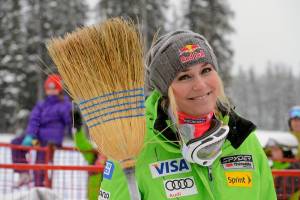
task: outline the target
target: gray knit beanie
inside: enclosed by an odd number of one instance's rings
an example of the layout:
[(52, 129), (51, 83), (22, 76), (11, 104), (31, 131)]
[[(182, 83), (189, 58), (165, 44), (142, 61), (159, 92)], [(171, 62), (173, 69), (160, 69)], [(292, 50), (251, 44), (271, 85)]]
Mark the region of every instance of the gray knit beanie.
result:
[(168, 96), (168, 89), (170, 85), (178, 73), (189, 66), (199, 63), (205, 63), (212, 64), (216, 70), (218, 70), (218, 66), (216, 57), (212, 49), (205, 38), (201, 35), (191, 31), (183, 30), (176, 30), (178, 31), (171, 32), (159, 38), (152, 46), (147, 55), (146, 62), (146, 92), (155, 88), (164, 96)]

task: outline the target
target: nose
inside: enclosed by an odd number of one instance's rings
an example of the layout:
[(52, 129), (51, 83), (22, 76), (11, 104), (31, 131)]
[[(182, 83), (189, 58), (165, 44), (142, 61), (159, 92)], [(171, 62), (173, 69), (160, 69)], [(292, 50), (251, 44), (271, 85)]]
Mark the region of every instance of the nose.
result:
[(193, 82), (193, 86), (192, 89), (195, 90), (202, 90), (206, 85), (205, 80), (202, 78), (197, 76), (197, 78), (196, 76)]

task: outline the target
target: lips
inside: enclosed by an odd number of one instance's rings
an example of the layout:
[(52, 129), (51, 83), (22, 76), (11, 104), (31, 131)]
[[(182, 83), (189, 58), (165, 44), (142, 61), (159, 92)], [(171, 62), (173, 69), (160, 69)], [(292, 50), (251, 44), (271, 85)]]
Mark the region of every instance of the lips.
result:
[(187, 99), (192, 100), (203, 100), (207, 97), (213, 92), (211, 91), (209, 92), (204, 95), (197, 96), (189, 98)]

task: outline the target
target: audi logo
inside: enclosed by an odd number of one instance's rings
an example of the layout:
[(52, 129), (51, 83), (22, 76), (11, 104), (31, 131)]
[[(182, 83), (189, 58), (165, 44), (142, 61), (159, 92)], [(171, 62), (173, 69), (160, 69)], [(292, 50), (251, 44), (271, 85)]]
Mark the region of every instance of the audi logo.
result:
[(169, 180), (165, 183), (165, 187), (167, 190), (172, 191), (181, 189), (192, 188), (194, 185), (194, 181), (190, 178), (186, 178), (182, 179)]

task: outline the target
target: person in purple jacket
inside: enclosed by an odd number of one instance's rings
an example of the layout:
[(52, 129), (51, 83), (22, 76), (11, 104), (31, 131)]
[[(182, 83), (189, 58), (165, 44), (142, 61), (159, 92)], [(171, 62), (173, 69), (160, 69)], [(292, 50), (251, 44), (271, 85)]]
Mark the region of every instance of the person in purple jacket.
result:
[[(24, 134), (12, 140), (12, 144), (22, 145), (27, 146), (32, 146), (37, 144), (43, 147), (45, 146), (52, 145), (58, 147), (60, 147), (62, 144), (65, 132), (71, 134), (72, 126), (72, 118), (71, 116), (72, 106), (71, 102), (68, 97), (63, 94), (62, 81), (61, 77), (57, 74), (49, 75), (44, 84), (45, 94), (46, 92), (46, 98), (42, 101), (37, 103), (33, 109), (31, 113), (27, 128)], [(12, 158), (14, 163), (25, 163), (27, 162), (25, 157), (27, 152), (18, 150), (12, 150)], [(31, 181), (31, 178), (28, 171), (15, 171), (20, 173), (19, 180), (15, 187), (19, 187)], [(35, 186), (45, 186), (44, 183), (45, 171), (34, 171), (34, 178)], [(36, 159), (36, 163), (45, 163), (46, 156), (44, 152), (37, 152)]]

